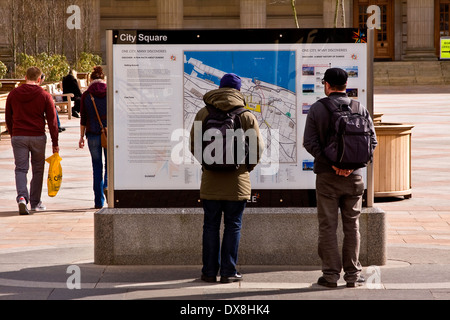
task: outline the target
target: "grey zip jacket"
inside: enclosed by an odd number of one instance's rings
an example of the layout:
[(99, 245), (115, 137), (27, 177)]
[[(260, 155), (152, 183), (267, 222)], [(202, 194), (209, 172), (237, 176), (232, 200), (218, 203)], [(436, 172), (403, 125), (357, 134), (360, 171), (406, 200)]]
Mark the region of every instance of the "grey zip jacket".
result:
[[(314, 172), (316, 173), (335, 172), (331, 164), (326, 157), (323, 152), (327, 142), (330, 128), (331, 114), (327, 107), (319, 101), (316, 101), (311, 107), (308, 113), (304, 133), (303, 144), (305, 148), (314, 158)], [(329, 95), (329, 97), (335, 105), (345, 104), (349, 105), (351, 100), (344, 92), (334, 92)], [(375, 148), (377, 144), (377, 141), (373, 122), (367, 109), (360, 103), (360, 110), (357, 112), (367, 117), (370, 121), (370, 125), (372, 133), (372, 147)], [(353, 174), (362, 175), (362, 168), (354, 170)]]

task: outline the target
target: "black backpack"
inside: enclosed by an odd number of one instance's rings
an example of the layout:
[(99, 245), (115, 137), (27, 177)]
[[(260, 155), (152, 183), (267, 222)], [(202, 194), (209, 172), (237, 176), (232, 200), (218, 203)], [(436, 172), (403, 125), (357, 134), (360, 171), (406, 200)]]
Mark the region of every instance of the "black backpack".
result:
[[(248, 142), (242, 129), (240, 114), (249, 110), (242, 107), (237, 107), (227, 112), (218, 109), (210, 105), (205, 105), (209, 113), (202, 124), (202, 135), (203, 139), (202, 146), (202, 165), (206, 170), (221, 171), (233, 171), (238, 169), (242, 164), (246, 164), (246, 160), (248, 156)], [(222, 139), (222, 143), (215, 142), (217, 136)]]
[(372, 161), (373, 156), (372, 135), (371, 124), (369, 119), (359, 113), (360, 103), (352, 99), (350, 105), (344, 104), (337, 106), (328, 97), (318, 100), (327, 107), (331, 114), (331, 119), (327, 145), (324, 150), (326, 156), (332, 164), (341, 169), (357, 169), (367, 166), (368, 162)]

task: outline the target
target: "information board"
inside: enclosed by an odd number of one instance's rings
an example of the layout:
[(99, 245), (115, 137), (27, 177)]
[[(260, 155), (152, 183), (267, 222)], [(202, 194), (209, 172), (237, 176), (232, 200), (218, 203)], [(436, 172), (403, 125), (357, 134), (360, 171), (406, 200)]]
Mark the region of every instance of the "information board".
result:
[(322, 81), (326, 68), (337, 67), (345, 69), (349, 75), (347, 90), (348, 95), (366, 105), (367, 99), (367, 39), (365, 30), (353, 29), (259, 29), (255, 30), (112, 30), (112, 82), (108, 84), (113, 93), (114, 185), (115, 207), (173, 207), (198, 206), (201, 175), (201, 167), (189, 151), (189, 134), (196, 113), (204, 106), (203, 95), (210, 90), (217, 89), (222, 75), (233, 72), (242, 78), (241, 91), (247, 102), (246, 107), (256, 116), (266, 146), (261, 163), (251, 172), (252, 196), (249, 205), (270, 207), (277, 206), (315, 206), (315, 176), (313, 172), (313, 158), (303, 147), (303, 132), (308, 110), (314, 102), (325, 96)]

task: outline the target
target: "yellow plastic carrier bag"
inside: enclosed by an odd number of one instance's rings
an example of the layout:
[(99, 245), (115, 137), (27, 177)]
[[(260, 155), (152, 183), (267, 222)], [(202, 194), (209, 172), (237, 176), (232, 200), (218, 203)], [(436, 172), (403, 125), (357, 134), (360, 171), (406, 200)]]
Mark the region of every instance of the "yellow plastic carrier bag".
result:
[(54, 153), (54, 154), (46, 159), (46, 162), (50, 163), (49, 164), (48, 179), (47, 178), (48, 196), (52, 197), (56, 196), (60, 188), (62, 181), (62, 168), (60, 163), (62, 159), (59, 155), (59, 153)]

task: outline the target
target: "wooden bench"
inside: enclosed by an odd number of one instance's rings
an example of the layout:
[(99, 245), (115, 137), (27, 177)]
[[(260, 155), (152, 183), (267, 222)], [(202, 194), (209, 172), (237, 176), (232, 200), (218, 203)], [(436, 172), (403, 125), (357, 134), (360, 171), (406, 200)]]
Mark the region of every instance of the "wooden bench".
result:
[(87, 84), (89, 84), (90, 74), (92, 73), (88, 72), (77, 72), (77, 79), (81, 80), (82, 79), (86, 80)]
[(87, 90), (88, 86), (88, 81), (85, 79), (78, 79), (77, 81), (81, 92), (83, 92)]
[(0, 119), (0, 140), (2, 139), (2, 135), (6, 134), (4, 135), (6, 135), (8, 131), (7, 130), (3, 131), (2, 127), (5, 127), (6, 130), (6, 121), (2, 119)]
[(54, 83), (49, 83), (44, 86), (44, 89), (52, 95), (56, 108), (57, 106), (58, 112), (67, 112), (68, 116), (68, 120), (72, 118), (72, 109), (74, 105), (74, 101), (72, 101), (73, 96), (75, 95), (71, 93), (65, 94), (62, 93), (62, 84), (61, 82), (58, 82)]
[(6, 101), (8, 94), (0, 94), (0, 141), (3, 134), (7, 133), (7, 130), (4, 130), (3, 131), (3, 126), (6, 129), (5, 112), (6, 105)]
[(26, 80), (24, 79), (0, 79), (0, 92), (4, 93), (8, 93), (15, 88), (26, 82)]
[(8, 81), (6, 82), (1, 82), (1, 84), (0, 91), (4, 93), (10, 92), (11, 91), (16, 88), (20, 85), (20, 82), (18, 81)]
[(5, 130), (2, 129), (4, 126), (6, 130), (6, 121), (2, 119), (0, 119), (0, 140), (2, 139), (2, 135), (5, 135), (9, 133), (7, 132), (9, 131)]
[(60, 111), (58, 112), (67, 112), (69, 121), (72, 117), (72, 109), (74, 105), (74, 101), (70, 98), (74, 98), (74, 94), (70, 93), (66, 94), (52, 94), (53, 97), (55, 102), (55, 107), (59, 107)]

